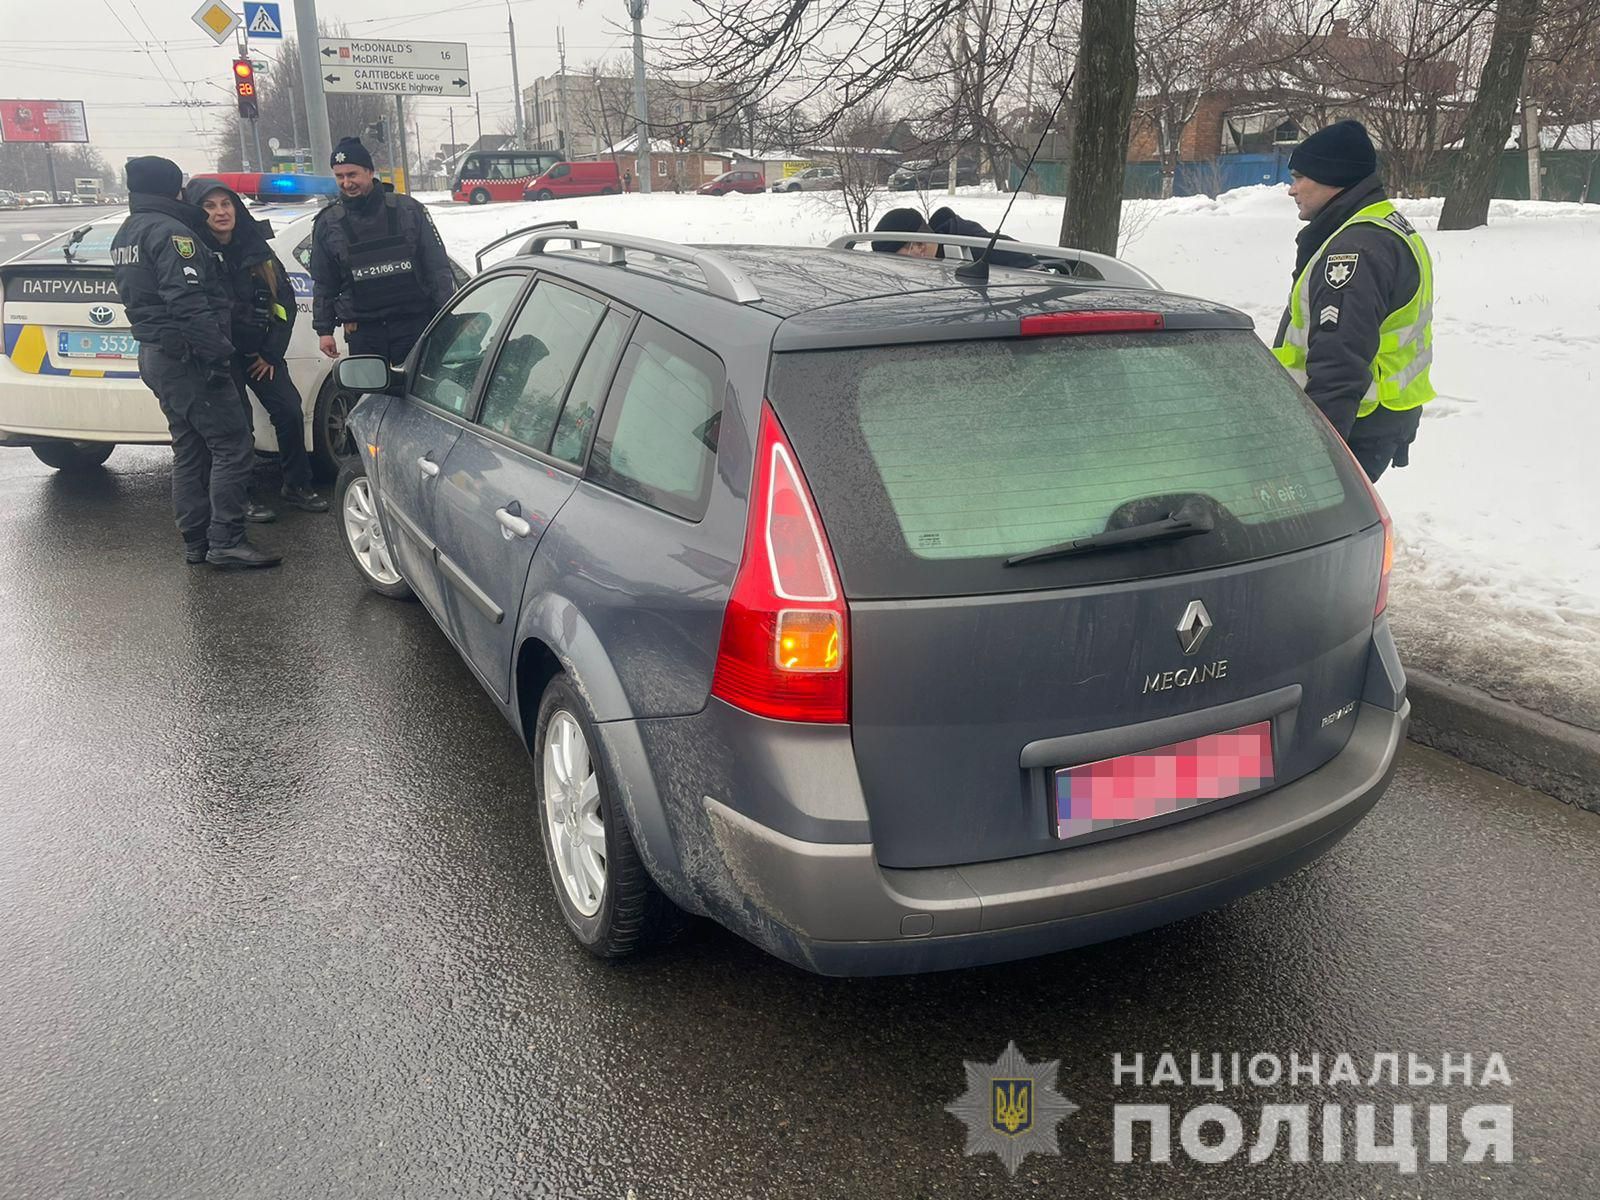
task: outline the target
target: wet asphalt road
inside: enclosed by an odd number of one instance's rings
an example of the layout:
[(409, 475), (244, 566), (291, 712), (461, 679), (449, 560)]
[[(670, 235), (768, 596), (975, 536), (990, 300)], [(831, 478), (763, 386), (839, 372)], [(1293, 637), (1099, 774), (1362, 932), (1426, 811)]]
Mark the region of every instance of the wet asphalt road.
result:
[[(0, 1197), (846, 1196), (1589, 1197), (1600, 1195), (1595, 1098), (1600, 1092), (1600, 820), (1412, 746), (1379, 810), (1319, 864), (1225, 910), (1117, 943), (1028, 963), (920, 978), (836, 982), (800, 974), (705, 924), (643, 962), (603, 966), (568, 942), (536, 842), (524, 751), (421, 609), (366, 594), (341, 556), (331, 518), (295, 515), (260, 535), (291, 555), (281, 570), (234, 577), (182, 566), (166, 506), (169, 453), (120, 448), (102, 473), (69, 482), (18, 450), (0, 451)], [(1427, 1166), (1413, 1177), (1379, 1166), (1233, 1162), (1215, 1167), (1113, 1163), (1111, 1105), (1172, 1100), (1184, 1110), (1219, 1096), (1112, 1086), (1111, 1054), (1240, 1053), (1503, 1053), (1515, 1082), (1511, 1089), (1325, 1089), (1299, 1102), (1514, 1103), (1515, 1163)], [(1083, 1108), (1060, 1125), (1061, 1158), (1029, 1157), (1014, 1181), (993, 1156), (963, 1158), (963, 1128), (943, 1108), (964, 1089), (962, 1059), (992, 1061), (1011, 1039), (1029, 1059), (1060, 1059), (1059, 1090)], [(1219, 1097), (1245, 1106), (1291, 1098), (1272, 1090)]]

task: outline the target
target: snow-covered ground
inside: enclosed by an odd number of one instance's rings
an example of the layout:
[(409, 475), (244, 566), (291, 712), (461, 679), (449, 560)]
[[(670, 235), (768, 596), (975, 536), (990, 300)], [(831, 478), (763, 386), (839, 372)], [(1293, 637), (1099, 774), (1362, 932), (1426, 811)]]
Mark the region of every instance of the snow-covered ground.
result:
[[(1436, 268), (1436, 355), (1432, 376), (1440, 396), (1427, 408), (1410, 467), (1386, 474), (1379, 487), (1395, 518), (1400, 544), (1393, 611), (1414, 659), (1571, 720), (1600, 710), (1600, 506), (1600, 247), (1600, 206), (1496, 201), (1486, 229), (1438, 234), (1439, 200), (1400, 201), (1400, 207), (1427, 238)], [(1252, 315), (1263, 338), (1271, 338), (1289, 287), (1297, 220), (1282, 187), (1259, 187), (1208, 197), (1126, 204), (1122, 255), (1152, 273), (1165, 287), (1226, 302)], [(834, 197), (816, 194), (709, 197), (665, 194), (604, 197), (530, 204), (432, 208), (442, 234), (463, 261), (498, 234), (538, 220), (573, 217), (582, 225), (687, 241), (822, 244), (850, 228)], [(1056, 243), (1062, 200), (1022, 195), (1005, 229), (1022, 240)], [(993, 228), (1011, 197), (966, 188), (954, 203), (962, 213)], [(919, 199), (904, 193), (881, 198), (879, 210)], [(1554, 694), (1583, 695), (1576, 707)]]

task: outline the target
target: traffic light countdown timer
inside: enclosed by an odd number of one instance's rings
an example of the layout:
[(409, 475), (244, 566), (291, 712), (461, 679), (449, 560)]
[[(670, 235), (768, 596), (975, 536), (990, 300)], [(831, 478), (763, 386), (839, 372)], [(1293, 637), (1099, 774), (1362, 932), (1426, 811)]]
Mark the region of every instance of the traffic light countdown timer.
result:
[(233, 61), (233, 80), (239, 115), (244, 118), (257, 118), (259, 110), (253, 63), (244, 57)]

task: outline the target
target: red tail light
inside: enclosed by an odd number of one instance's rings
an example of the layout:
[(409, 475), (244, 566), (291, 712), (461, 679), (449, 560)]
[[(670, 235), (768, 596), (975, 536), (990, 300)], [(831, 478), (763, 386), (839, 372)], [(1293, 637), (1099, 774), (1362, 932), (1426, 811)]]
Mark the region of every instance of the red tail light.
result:
[(849, 717), (848, 616), (831, 551), (800, 467), (769, 405), (763, 404), (757, 439), (756, 466), (743, 554), (727, 605), (712, 685), (712, 694), (746, 711), (774, 719), (823, 723), (845, 723)]
[[(1392, 517), (1366, 472), (1342, 438), (1340, 442), (1345, 448), (1355, 472), (1362, 482), (1378, 514), (1384, 533), (1384, 543), (1379, 582), (1374, 612), (1374, 617), (1382, 614), (1386, 607), (1395, 548), (1395, 538)], [(1338, 434), (1335, 430), (1332, 435), (1337, 438)]]
[(1042, 314), (1021, 318), (1020, 335), (1024, 337), (1119, 332), (1137, 332), (1164, 329), (1164, 318), (1162, 313), (1130, 311), (1087, 311)]

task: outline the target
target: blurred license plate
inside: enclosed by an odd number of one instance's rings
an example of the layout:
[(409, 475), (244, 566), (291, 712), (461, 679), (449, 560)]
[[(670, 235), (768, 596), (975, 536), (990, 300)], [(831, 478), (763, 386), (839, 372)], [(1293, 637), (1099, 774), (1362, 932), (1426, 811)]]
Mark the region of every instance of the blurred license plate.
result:
[(59, 357), (103, 359), (136, 359), (139, 351), (139, 341), (130, 333), (115, 333), (87, 330), (64, 330), (57, 330), (57, 353)]
[(1083, 765), (1059, 769), (1054, 774), (1057, 837), (1065, 839), (1145, 821), (1256, 790), (1271, 783), (1274, 771), (1270, 720), (1244, 727)]

